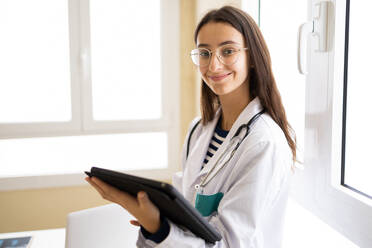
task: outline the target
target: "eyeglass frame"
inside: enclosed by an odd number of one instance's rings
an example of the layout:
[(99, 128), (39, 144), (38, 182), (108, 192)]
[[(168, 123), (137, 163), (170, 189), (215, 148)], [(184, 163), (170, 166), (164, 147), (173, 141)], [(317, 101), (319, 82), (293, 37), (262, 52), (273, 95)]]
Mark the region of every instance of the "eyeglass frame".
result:
[[(215, 53), (217, 58), (218, 58), (219, 62), (220, 62), (225, 65), (228, 66), (235, 64), (238, 60), (237, 60), (231, 64), (225, 64), (222, 60), (221, 55), (215, 52), (220, 48), (228, 45), (232, 45), (230, 44), (226, 44), (221, 46), (220, 46), (213, 51), (207, 48), (202, 47), (200, 48), (196, 48), (191, 50), (190, 55), (192, 61), (194, 65), (201, 67), (206, 67), (210, 64), (213, 53)], [(198, 50), (200, 49), (204, 49), (208, 51), (209, 53), (209, 59), (207, 64), (203, 66), (196, 64), (192, 58), (193, 54), (193, 51)], [(236, 53), (250, 49), (247, 47), (241, 47)]]

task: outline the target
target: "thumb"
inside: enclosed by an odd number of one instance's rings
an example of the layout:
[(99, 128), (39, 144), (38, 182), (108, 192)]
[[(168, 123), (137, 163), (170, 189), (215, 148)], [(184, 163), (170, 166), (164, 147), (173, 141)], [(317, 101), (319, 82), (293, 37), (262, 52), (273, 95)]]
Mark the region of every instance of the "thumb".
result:
[(130, 220), (130, 223), (135, 226), (140, 226), (140, 223), (136, 220)]
[(145, 208), (149, 206), (150, 204), (151, 206), (151, 202), (147, 195), (144, 191), (140, 191), (137, 195), (138, 200), (140, 207), (144, 207)]

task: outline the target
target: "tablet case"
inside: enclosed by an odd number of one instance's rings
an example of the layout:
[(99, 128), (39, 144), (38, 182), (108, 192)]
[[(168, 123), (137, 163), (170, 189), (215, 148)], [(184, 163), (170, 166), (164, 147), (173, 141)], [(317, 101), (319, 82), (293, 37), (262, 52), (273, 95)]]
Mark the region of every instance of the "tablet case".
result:
[(162, 215), (166, 217), (177, 225), (185, 227), (197, 236), (203, 238), (206, 242), (211, 243), (221, 240), (221, 236), (200, 214), (172, 185), (165, 183), (135, 176), (119, 172), (96, 167), (92, 167), (90, 172), (85, 172), (89, 177), (94, 176), (111, 185), (136, 197), (139, 191), (145, 191), (148, 195), (150, 199), (159, 209)]

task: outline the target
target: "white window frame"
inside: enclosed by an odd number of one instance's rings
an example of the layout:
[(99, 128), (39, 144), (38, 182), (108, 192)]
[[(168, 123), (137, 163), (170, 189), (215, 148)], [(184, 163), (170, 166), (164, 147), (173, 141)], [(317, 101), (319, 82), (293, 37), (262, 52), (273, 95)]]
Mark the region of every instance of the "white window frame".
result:
[[(161, 46), (162, 80), (161, 84), (162, 90), (162, 115), (160, 119), (146, 120), (106, 121), (94, 121), (92, 115), (92, 90), (90, 64), (89, 15), (89, 0), (69, 0), (69, 19), (71, 82), (71, 103), (72, 117), (69, 122), (21, 123), (12, 123), (0, 124), (0, 139), (44, 137), (104, 134), (146, 132), (167, 132), (168, 141), (168, 164), (166, 169), (142, 170), (130, 170), (131, 174), (162, 180), (169, 180), (171, 174), (179, 170), (180, 157), (179, 144), (179, 80), (179, 58), (179, 0), (161, 0)], [(0, 178), (0, 191), (10, 190), (78, 185), (85, 184), (83, 179), (84, 173), (77, 174), (38, 176)]]
[[(328, 12), (329, 43), (330, 51), (321, 53), (314, 52), (316, 39), (309, 39), (307, 64), (309, 73), (306, 78), (306, 105), (304, 171), (296, 171), (294, 178), (291, 195), (302, 205), (354, 243), (361, 247), (372, 247), (372, 200), (341, 185), (342, 126), (344, 67), (346, 0), (332, 0), (334, 8), (330, 8)], [(309, 5), (308, 16), (309, 22), (314, 11), (311, 7), (318, 1), (308, 0)]]

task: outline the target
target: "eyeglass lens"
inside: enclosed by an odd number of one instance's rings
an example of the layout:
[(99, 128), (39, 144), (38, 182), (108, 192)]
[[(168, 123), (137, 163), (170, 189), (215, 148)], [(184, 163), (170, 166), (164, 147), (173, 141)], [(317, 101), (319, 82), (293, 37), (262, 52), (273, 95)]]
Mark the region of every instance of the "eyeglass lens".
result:
[(213, 52), (212, 52), (208, 49), (204, 48), (200, 48), (192, 50), (191, 55), (191, 56), (193, 63), (201, 67), (209, 65), (210, 61), (211, 58), (213, 53), (216, 53), (216, 55), (220, 61), (221, 62), (226, 65), (230, 65), (234, 64), (237, 60), (239, 56), (239, 51), (241, 51), (241, 48), (237, 46), (231, 45), (227, 45), (220, 47)]

